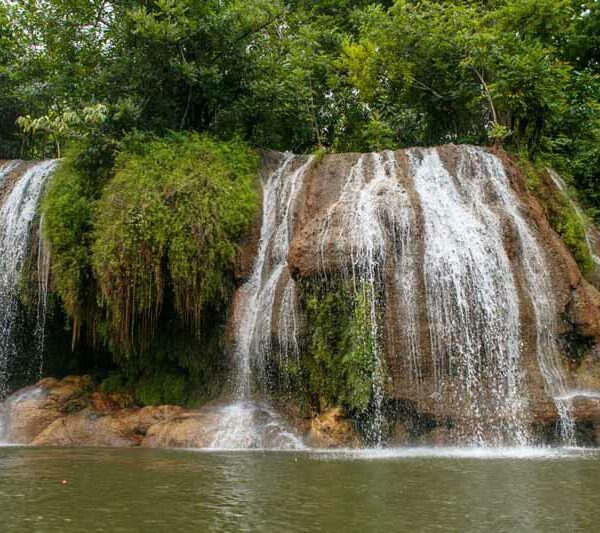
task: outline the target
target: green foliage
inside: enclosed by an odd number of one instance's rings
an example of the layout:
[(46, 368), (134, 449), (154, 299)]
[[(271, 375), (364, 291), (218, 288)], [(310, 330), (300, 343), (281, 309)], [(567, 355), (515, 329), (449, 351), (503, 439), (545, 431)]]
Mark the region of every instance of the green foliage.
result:
[(586, 231), (585, 222), (568, 201), (565, 199), (560, 207), (560, 215), (554, 224), (556, 230), (575, 258), (583, 275), (586, 276), (593, 273), (595, 268), (595, 264), (591, 256), (589, 247), (586, 240)]
[[(83, 324), (94, 340), (106, 340), (121, 356), (144, 351), (140, 338), (150, 338), (167, 300), (180, 319), (197, 329), (207, 304), (217, 306), (227, 297), (234, 248), (257, 202), (249, 182), (253, 160), (240, 143), (217, 144), (203, 134), (226, 140), (238, 136), (246, 143), (295, 152), (362, 151), (450, 142), (499, 143), (530, 161), (540, 158), (570, 177), (585, 211), (600, 223), (600, 4), (596, 1), (552, 0), (499, 0), (492, 2), (417, 0), (204, 0), (141, 0), (107, 2), (103, 0), (16, 0), (0, 4), (0, 157), (43, 157), (67, 154), (44, 202), (44, 227), (53, 252), (53, 278), (77, 338)], [(342, 362), (343, 376), (326, 378), (329, 356), (352, 353), (339, 346), (353, 336), (350, 317), (359, 315), (356, 301), (340, 320), (347, 336), (339, 338), (323, 329), (312, 340), (321, 388), (351, 405), (363, 404), (364, 398), (348, 398), (342, 385), (368, 371), (368, 358)], [(585, 272), (590, 267), (584, 244), (585, 223), (563, 198), (549, 216)], [(530, 188), (538, 190), (542, 182), (532, 163), (532, 171), (525, 166)], [(329, 324), (327, 308), (344, 310), (341, 301), (313, 311)], [(202, 133), (163, 138), (169, 131)]]
[[(215, 396), (223, 385), (224, 366), (221, 343), (225, 309), (230, 293), (237, 243), (245, 234), (258, 206), (255, 184), (257, 156), (240, 140), (222, 142), (195, 134), (174, 134), (162, 139), (134, 133), (117, 142), (98, 130), (68, 151), (53, 179), (43, 202), (44, 231), (52, 251), (52, 276), (55, 289), (70, 320), (74, 347), (82, 329), (86, 332), (85, 342), (97, 348), (107, 347), (118, 365), (105, 385), (109, 390), (129, 390), (141, 404), (170, 403), (197, 404)], [(112, 365), (100, 359), (91, 366), (79, 365), (88, 371), (104, 373)]]
[(175, 311), (185, 320), (198, 326), (205, 304), (219, 305), (227, 299), (230, 287), (229, 278), (237, 252), (236, 243), (248, 228), (258, 206), (254, 183), (257, 159), (242, 142), (219, 143), (205, 136), (193, 135), (180, 135), (164, 139), (150, 140), (139, 153), (123, 152), (117, 158), (115, 175), (108, 184), (97, 206), (92, 260), (95, 276), (99, 282), (103, 302), (108, 309), (112, 330), (111, 337), (121, 353), (135, 348), (135, 341), (151, 336), (160, 313), (166, 282), (173, 290)]
[(223, 313), (211, 312), (210, 318), (203, 321), (199, 332), (192, 332), (176, 319), (171, 308), (171, 302), (166, 302), (168, 311), (164, 313), (153, 338), (144, 350), (118, 359), (118, 366), (102, 381), (102, 389), (108, 392), (129, 392), (139, 405), (177, 404), (195, 407), (218, 396), (226, 384), (227, 375), (226, 360), (223, 356), (222, 331)]
[(77, 169), (77, 152), (73, 148), (63, 160), (55, 172), (43, 202), (42, 209), (44, 220), (43, 229), (46, 240), (50, 243), (52, 252), (52, 273), (56, 291), (59, 295), (66, 311), (73, 323), (74, 339), (78, 336), (80, 326), (85, 319), (86, 292), (91, 280), (91, 254), (94, 189), (86, 179), (85, 175)]
[(119, 373), (114, 373), (102, 381), (99, 389), (106, 393), (115, 392), (129, 391), (133, 396), (134, 401), (139, 405), (186, 404), (186, 392), (187, 382), (185, 376), (166, 372), (153, 374), (151, 377), (146, 377), (134, 383), (128, 381)]
[(593, 348), (594, 343), (593, 338), (583, 336), (574, 332), (571, 332), (564, 336), (566, 350), (566, 354), (570, 361), (576, 365), (580, 365)]
[(53, 254), (52, 272), (58, 294), (73, 325), (74, 341), (78, 337), (81, 326), (86, 324), (93, 338), (107, 341), (116, 353), (127, 354), (142, 349), (152, 338), (162, 307), (166, 289), (172, 295), (174, 312), (195, 331), (199, 329), (204, 307), (217, 307), (228, 299), (237, 245), (253, 218), (258, 205), (254, 184), (257, 157), (240, 141), (222, 143), (200, 135), (175, 135), (160, 140), (132, 135), (124, 140), (114, 168), (116, 145), (102, 143), (104, 136), (69, 152), (53, 179), (43, 204), (44, 230)]
[(322, 0), (318, 2), (270, 0), (205, 0), (157, 0), (108, 3), (102, 0), (16, 0), (0, 6), (0, 146), (14, 156), (19, 137), (14, 121), (19, 117), (47, 118), (35, 144), (26, 132), (21, 138), (21, 152), (44, 156), (52, 152), (51, 141), (62, 135), (64, 118), (75, 110), (113, 108), (126, 100), (135, 111), (136, 128), (161, 135), (168, 130), (197, 130), (230, 139), (236, 133), (249, 142), (271, 148), (310, 152), (320, 146), (343, 152), (448, 142), (500, 143), (516, 151), (525, 150), (530, 159), (539, 154), (556, 159), (573, 175), (587, 205), (599, 211), (600, 90), (597, 30), (600, 26), (599, 2), (508, 0), (481, 3), (464, 0)]
[(586, 234), (588, 221), (582, 211), (576, 207), (577, 200), (570, 197), (569, 189), (561, 190), (553, 183), (548, 174), (547, 166), (541, 160), (534, 164), (523, 156), (520, 158), (519, 165), (525, 176), (527, 188), (541, 201), (549, 221), (554, 230), (560, 235), (562, 240), (571, 252), (584, 276), (588, 276), (594, 272), (595, 266), (588, 243)]
[(352, 412), (358, 412), (366, 410), (371, 400), (373, 374), (376, 363), (376, 340), (372, 336), (371, 320), (366, 293), (359, 288), (356, 292), (344, 283), (336, 287), (329, 283), (313, 281), (304, 288), (305, 306), (309, 328), (309, 344), (306, 364), (309, 371), (309, 387), (311, 395), (319, 397), (321, 402), (327, 405), (342, 405)]

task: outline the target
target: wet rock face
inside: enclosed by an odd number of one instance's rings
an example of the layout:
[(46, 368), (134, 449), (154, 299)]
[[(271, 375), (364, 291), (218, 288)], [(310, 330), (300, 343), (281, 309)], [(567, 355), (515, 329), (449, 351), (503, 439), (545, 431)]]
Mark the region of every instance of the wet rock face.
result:
[(151, 427), (143, 441), (141, 446), (157, 448), (250, 449), (298, 449), (304, 447), (301, 441), (268, 405), (247, 401), (230, 404), (209, 404), (197, 410), (184, 413), (161, 422)]
[(43, 446), (85, 446), (177, 448), (262, 449), (295, 449), (303, 447), (302, 441), (288, 424), (267, 404), (244, 402), (229, 404), (208, 404), (200, 409), (190, 410), (171, 405), (136, 407), (127, 394), (110, 394), (94, 391), (89, 377), (72, 376), (59, 380), (47, 378), (10, 396), (0, 407), (0, 441), (16, 444)]
[[(520, 427), (522, 441), (535, 440), (528, 428), (567, 416), (574, 425), (590, 419), (591, 405), (583, 416), (577, 402), (555, 400), (572, 390), (599, 386), (600, 293), (583, 277), (569, 250), (550, 226), (541, 203), (527, 191), (523, 174), (506, 153), (450, 144), (436, 149), (412, 149), (376, 154), (332, 154), (315, 161), (305, 173), (294, 211), (293, 236), (286, 261), (291, 276), (300, 288), (305, 281), (322, 283), (341, 277), (359, 284), (376, 282), (378, 336), (389, 379), (382, 387), (388, 399), (414, 402), (420, 416), (430, 417), (456, 440), (480, 431), (479, 440), (499, 440)], [(272, 343), (276, 348), (284, 291), (277, 291), (270, 311)], [(312, 324), (297, 332), (299, 344), (305, 346)], [(301, 296), (294, 312), (298, 323), (305, 323)], [(264, 168), (276, 169), (277, 156), (270, 152)], [(501, 427), (494, 435), (487, 432), (488, 426)], [(588, 240), (595, 244), (593, 229)]]
[(69, 376), (60, 381), (53, 378), (47, 378), (10, 396), (0, 407), (0, 440), (16, 444), (29, 444), (43, 446), (139, 446), (149, 428), (157, 423), (181, 413), (183, 408), (175, 406), (163, 406), (136, 408), (128, 395), (112, 394), (93, 392), (91, 379), (87, 376)]
[(345, 418), (343, 411), (339, 408), (331, 408), (312, 419), (310, 429), (306, 439), (309, 446), (316, 448), (327, 448), (356, 447), (360, 445), (360, 440), (355, 430), (350, 421)]

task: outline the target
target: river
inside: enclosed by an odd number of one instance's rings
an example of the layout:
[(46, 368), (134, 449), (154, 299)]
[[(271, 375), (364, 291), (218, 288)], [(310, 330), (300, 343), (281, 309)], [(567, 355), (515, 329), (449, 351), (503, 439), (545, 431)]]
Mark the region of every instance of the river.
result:
[(139, 531), (308, 532), (435, 531), (599, 531), (600, 516), (600, 452), (587, 450), (555, 450), (517, 449), (511, 450), (409, 449), (331, 453), (308, 451), (280, 452), (216, 452), (133, 449), (59, 449), (0, 447), (0, 530), (12, 532)]

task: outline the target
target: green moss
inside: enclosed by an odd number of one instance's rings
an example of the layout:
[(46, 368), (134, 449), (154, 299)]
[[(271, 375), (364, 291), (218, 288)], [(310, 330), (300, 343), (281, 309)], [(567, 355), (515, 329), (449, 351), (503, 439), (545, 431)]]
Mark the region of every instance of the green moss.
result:
[(594, 272), (595, 265), (588, 246), (586, 238), (586, 230), (585, 223), (569, 202), (565, 199), (560, 208), (560, 214), (555, 221), (553, 225), (573, 255), (583, 275), (586, 276)]
[(119, 350), (126, 351), (152, 334), (161, 309), (166, 283), (173, 289), (175, 312), (192, 324), (198, 325), (204, 305), (210, 304), (217, 306), (229, 297), (230, 279), (237, 250), (236, 244), (250, 225), (259, 203), (254, 187), (257, 158), (242, 142), (221, 143), (200, 135), (180, 135), (150, 141), (137, 152), (124, 152), (117, 157), (115, 176), (108, 184), (97, 206), (92, 257), (94, 273), (99, 282), (103, 302), (108, 311), (112, 338)]
[(313, 156), (313, 165), (318, 165), (323, 159), (328, 152), (327, 148), (323, 147), (319, 147), (314, 151)]
[(221, 142), (195, 134), (172, 135), (161, 139), (132, 134), (117, 145), (93, 139), (68, 151), (53, 179), (43, 203), (45, 237), (51, 245), (53, 284), (72, 323), (75, 340), (82, 325), (87, 327), (89, 337), (102, 340), (117, 354), (124, 355), (144, 350), (152, 339), (168, 291), (174, 313), (194, 331), (199, 330), (203, 308), (210, 306), (217, 310), (229, 297), (237, 244), (251, 223), (258, 205), (258, 197), (254, 188), (257, 156), (241, 141)]
[(368, 296), (364, 287), (358, 287), (356, 291), (348, 283), (328, 283), (315, 281), (306, 284), (303, 290), (309, 328), (309, 343), (306, 364), (309, 371), (309, 388), (312, 395), (318, 397), (321, 404), (332, 405), (341, 405), (352, 412), (363, 411), (367, 409), (371, 400), (373, 375), (376, 363), (377, 339), (373, 338)]
[(575, 208), (568, 191), (561, 191), (549, 186), (549, 178), (546, 177), (547, 172), (545, 164), (540, 161), (537, 165), (521, 156), (519, 165), (524, 174), (526, 185), (529, 191), (533, 193), (543, 206), (546, 215), (552, 227), (559, 235), (575, 259), (583, 275), (587, 276), (593, 273), (595, 267), (586, 238), (586, 220)]
[(528, 159), (527, 154), (523, 153), (518, 156), (519, 166), (525, 178), (525, 184), (528, 191), (534, 194), (539, 193), (543, 185), (543, 180), (540, 172), (532, 162)]

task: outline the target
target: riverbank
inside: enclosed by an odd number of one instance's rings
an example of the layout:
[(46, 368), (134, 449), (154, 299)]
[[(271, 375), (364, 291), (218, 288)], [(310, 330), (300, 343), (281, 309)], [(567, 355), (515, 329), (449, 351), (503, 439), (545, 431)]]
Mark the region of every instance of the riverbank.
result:
[[(9, 396), (0, 407), (0, 442), (47, 447), (77, 446), (220, 449), (344, 449), (363, 448), (365, 444), (351, 419), (345, 417), (341, 408), (328, 409), (316, 415), (303, 417), (278, 410), (275, 405), (260, 401), (213, 401), (193, 410), (175, 405), (137, 406), (128, 393), (108, 393), (97, 390), (90, 376), (66, 376), (62, 379), (46, 378)], [(600, 396), (584, 391), (575, 392), (572, 401), (572, 413), (580, 446), (600, 446)], [(407, 432), (402, 423), (395, 423), (385, 447), (405, 446), (461, 446), (469, 443), (452, 441), (450, 432), (435, 427), (417, 438)], [(538, 415), (531, 426), (542, 435), (558, 423), (558, 414), (550, 410), (536, 409)], [(543, 445), (550, 443), (540, 440), (531, 444)]]
[(177, 405), (136, 406), (131, 396), (125, 393), (107, 393), (97, 390), (89, 376), (68, 376), (61, 380), (46, 378), (9, 396), (0, 407), (0, 442), (38, 446), (82, 446), (172, 448), (249, 448), (296, 449), (304, 447), (304, 442), (319, 448), (358, 446), (360, 442), (352, 427), (339, 410), (328, 410), (319, 417), (289, 420), (277, 413), (272, 406), (261, 402), (211, 402), (198, 409), (187, 409)]

